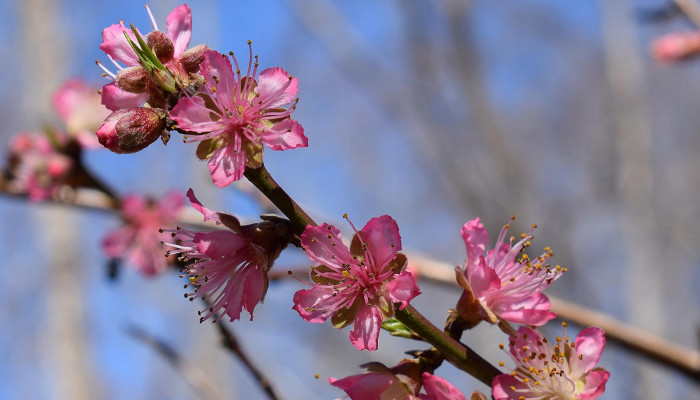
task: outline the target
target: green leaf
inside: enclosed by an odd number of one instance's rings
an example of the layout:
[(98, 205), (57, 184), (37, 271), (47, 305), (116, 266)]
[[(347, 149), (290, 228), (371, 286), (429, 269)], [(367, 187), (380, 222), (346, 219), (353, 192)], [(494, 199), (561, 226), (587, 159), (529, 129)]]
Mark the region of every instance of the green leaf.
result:
[(415, 334), (405, 325), (401, 322), (394, 318), (384, 320), (381, 327), (392, 335), (405, 338), (414, 338)]

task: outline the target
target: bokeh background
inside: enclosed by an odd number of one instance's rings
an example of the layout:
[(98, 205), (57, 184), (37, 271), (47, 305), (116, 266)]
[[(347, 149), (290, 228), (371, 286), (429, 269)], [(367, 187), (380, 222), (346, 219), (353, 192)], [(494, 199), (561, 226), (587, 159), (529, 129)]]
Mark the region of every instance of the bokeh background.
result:
[[(193, 44), (205, 43), (217, 50), (246, 54), (246, 39), (250, 39), (263, 67), (281, 66), (300, 80), (300, 102), (294, 117), (303, 124), (311, 146), (283, 153), (267, 151), (265, 161), (272, 175), (318, 220), (337, 222), (344, 211), (360, 226), (371, 217), (388, 213), (398, 221), (405, 246), (456, 266), (465, 260), (459, 230), (465, 221), (479, 215), (493, 234), (517, 212), (516, 230), (539, 224), (533, 247), (553, 246), (556, 262), (570, 269), (548, 292), (607, 314), (693, 350), (698, 346), (700, 263), (696, 243), (700, 233), (700, 60), (661, 66), (649, 56), (649, 41), (666, 32), (692, 29), (692, 24), (670, 8), (671, 0), (601, 0), (439, 1), (193, 0)], [(106, 260), (98, 248), (101, 238), (120, 223), (116, 215), (0, 198), (0, 209), (4, 279), (0, 283), (0, 399), (190, 399), (198, 396), (161, 356), (125, 332), (134, 325), (174, 346), (182, 356), (202, 370), (225, 399), (263, 399), (262, 393), (236, 359), (220, 348), (214, 327), (198, 323), (197, 304), (184, 301), (182, 283), (174, 273), (148, 279), (125, 267), (117, 280), (106, 279)], [(49, 96), (67, 77), (82, 77), (99, 86), (105, 83), (93, 61), (107, 58), (98, 50), (101, 30), (123, 18), (147, 31), (150, 23), (142, 1), (6, 0), (0, 2), (0, 144), (6, 149), (11, 135), (59, 121), (49, 105)], [(329, 399), (343, 395), (324, 380), (360, 372), (357, 365), (374, 360), (394, 365), (406, 350), (422, 346), (382, 334), (379, 352), (357, 352), (347, 340), (348, 332), (302, 321), (292, 309), (292, 295), (302, 284), (291, 280), (272, 284), (264, 304), (255, 309), (255, 320), (230, 324), (255, 363), (271, 376), (273, 385), (285, 399)], [(183, 145), (176, 136), (166, 148), (158, 142), (138, 154), (123, 156), (99, 150), (87, 154), (87, 164), (118, 192), (160, 195), (172, 188), (192, 188), (209, 208), (231, 211), (251, 221), (260, 210), (254, 199), (234, 189), (215, 189), (204, 163), (195, 160), (193, 145)], [(684, 376), (610, 344), (599, 363), (612, 373), (604, 399), (700, 399), (700, 389)], [(439, 325), (460, 294), (458, 290), (421, 280), (422, 293), (415, 304)], [(493, 363), (510, 360), (496, 346), (505, 339), (497, 328), (481, 324), (463, 339)], [(467, 393), (488, 388), (446, 364), (437, 371)], [(177, 2), (153, 0), (149, 3), (160, 26)], [(306, 267), (305, 257), (293, 249), (281, 259), (281, 268)], [(554, 323), (548, 334), (559, 335), (562, 329)]]

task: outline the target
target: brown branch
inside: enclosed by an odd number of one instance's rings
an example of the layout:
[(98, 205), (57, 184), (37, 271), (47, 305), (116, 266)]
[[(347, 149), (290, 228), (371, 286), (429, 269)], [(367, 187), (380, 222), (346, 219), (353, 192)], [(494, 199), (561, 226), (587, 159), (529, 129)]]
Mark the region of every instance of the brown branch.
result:
[(240, 346), (238, 340), (230, 329), (224, 323), (216, 322), (215, 324), (222, 338), (222, 345), (231, 352), (242, 362), (244, 366), (253, 376), (257, 383), (265, 393), (269, 399), (274, 400), (280, 399), (272, 387), (269, 380), (264, 375), (250, 360)]
[(131, 326), (126, 329), (127, 334), (145, 344), (151, 348), (164, 358), (176, 371), (182, 375), (193, 390), (200, 398), (217, 400), (223, 398), (213, 385), (207, 379), (205, 374), (195, 366), (186, 360), (170, 345), (163, 340), (151, 335), (144, 330), (135, 326)]

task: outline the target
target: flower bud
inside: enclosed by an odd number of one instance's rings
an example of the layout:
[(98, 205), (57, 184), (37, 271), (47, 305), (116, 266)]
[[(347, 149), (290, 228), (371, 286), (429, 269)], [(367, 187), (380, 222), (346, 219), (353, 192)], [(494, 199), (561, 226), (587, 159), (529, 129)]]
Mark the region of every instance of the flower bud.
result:
[(119, 71), (116, 77), (116, 83), (119, 88), (127, 92), (134, 93), (142, 93), (146, 91), (147, 84), (150, 79), (146, 70), (140, 66), (135, 66), (126, 68)]
[(121, 109), (116, 111), (106, 118), (102, 126), (98, 129), (97, 134), (99, 142), (108, 149), (116, 153), (133, 153), (144, 149), (160, 137), (165, 127), (165, 120), (167, 113), (165, 110), (142, 107), (137, 108)]
[(187, 50), (181, 55), (179, 59), (187, 72), (194, 73), (199, 71), (199, 65), (204, 60), (203, 54), (210, 49), (207, 46), (202, 44), (203, 45), (198, 45)]
[(150, 33), (146, 36), (146, 40), (148, 47), (150, 47), (161, 62), (169, 60), (173, 57), (174, 51), (174, 45), (172, 41), (165, 33), (156, 30)]

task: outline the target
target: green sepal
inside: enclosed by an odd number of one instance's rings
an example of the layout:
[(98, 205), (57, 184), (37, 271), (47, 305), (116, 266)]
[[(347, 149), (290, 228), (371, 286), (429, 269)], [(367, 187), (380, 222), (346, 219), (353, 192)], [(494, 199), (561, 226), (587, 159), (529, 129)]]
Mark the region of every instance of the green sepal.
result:
[(382, 328), (388, 332), (393, 336), (396, 336), (406, 338), (414, 338), (415, 334), (405, 325), (401, 322), (395, 318), (390, 318), (384, 320), (382, 324)]
[(215, 138), (211, 138), (213, 139), (209, 139), (201, 141), (196, 150), (196, 156), (201, 160), (206, 160), (212, 157), (213, 153), (220, 148), (221, 148), (224, 143), (224, 140)]

